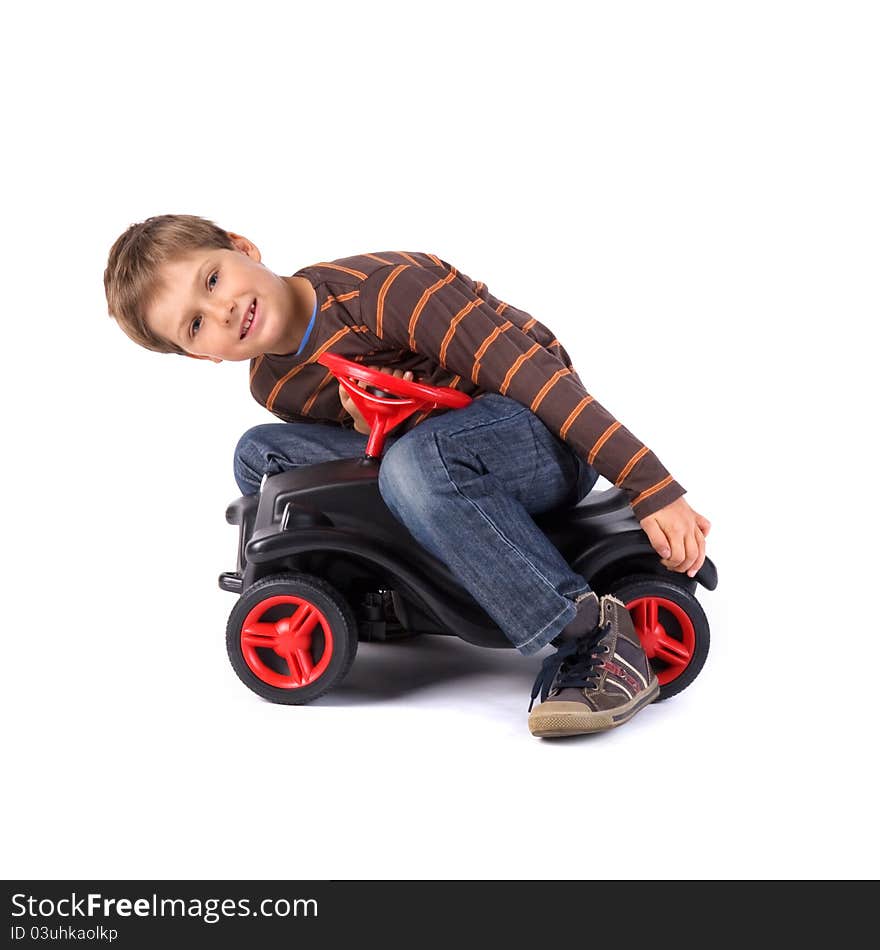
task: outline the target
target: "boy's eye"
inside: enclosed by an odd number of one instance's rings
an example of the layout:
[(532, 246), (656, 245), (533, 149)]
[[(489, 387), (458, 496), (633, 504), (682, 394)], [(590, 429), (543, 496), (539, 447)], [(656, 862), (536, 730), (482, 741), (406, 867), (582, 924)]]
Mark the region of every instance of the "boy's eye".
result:
[[(190, 328), (190, 335), (195, 336), (201, 326), (202, 317), (198, 315), (192, 322)], [(208, 280), (209, 289), (213, 289), (213, 285), (211, 284), (211, 280), (216, 277), (219, 278), (219, 272), (212, 272)]]

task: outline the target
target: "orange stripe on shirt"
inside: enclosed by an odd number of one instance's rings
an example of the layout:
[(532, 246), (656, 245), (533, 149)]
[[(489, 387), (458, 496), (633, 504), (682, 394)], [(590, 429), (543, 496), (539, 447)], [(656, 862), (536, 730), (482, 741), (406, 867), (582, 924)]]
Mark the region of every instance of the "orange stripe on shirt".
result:
[(536, 343), (525, 353), (520, 355), (510, 368), (499, 390), (501, 395), (505, 395), (513, 376), (517, 373), (525, 361), (529, 359), (535, 352), (541, 348), (540, 343)]
[(302, 412), (303, 415), (308, 415), (314, 403), (321, 391), (330, 381), (333, 377), (333, 372), (328, 371), (324, 378), (304, 405)]
[(438, 257), (433, 254), (426, 252), (426, 256), (428, 256), (437, 265), (442, 267), (442, 263)]
[(527, 332), (528, 330), (532, 328), (537, 321), (534, 317), (525, 323), (521, 328), (523, 332)]
[(453, 267), (450, 273), (444, 278), (436, 282), (430, 287), (425, 290), (411, 315), (408, 328), (410, 349), (416, 352), (415, 335), (415, 328), (420, 315), (430, 296), (454, 279), (457, 269)]
[(259, 369), (260, 365), (263, 360), (263, 355), (261, 355), (255, 359), (250, 374), (249, 381), (252, 382), (254, 377)]
[(453, 338), (459, 323), (470, 311), (485, 302), (479, 298), (471, 301), (458, 312), (451, 322), (448, 330), (442, 342), (439, 355), (440, 364), (445, 366), (446, 355), (447, 349)]
[(572, 411), (564, 423), (560, 430), (560, 438), (564, 439), (570, 427), (586, 406), (593, 401), (594, 397), (588, 396), (582, 399), (579, 403)]
[(324, 303), (322, 304), (320, 309), (322, 312), (330, 307), (334, 302), (341, 302), (350, 299), (359, 295), (359, 290), (355, 290), (347, 293), (336, 296), (330, 295)]
[(475, 354), (475, 361), (479, 361), (493, 341), (502, 333), (506, 332), (513, 324), (509, 320), (492, 331), (483, 342)]
[(496, 313), (500, 316), (508, 306), (507, 302), (501, 302), (496, 309)]
[(376, 334), (381, 340), (382, 336), (382, 329), (384, 305), (386, 295), (390, 286), (403, 270), (411, 266), (407, 264), (398, 264), (388, 276), (381, 287), (378, 297), (376, 316)]
[(593, 446), (588, 456), (588, 464), (592, 465), (597, 454), (615, 431), (621, 427), (621, 423), (616, 421), (609, 425)]
[(358, 326), (354, 327), (345, 327), (341, 329), (331, 337), (318, 349), (308, 358), (308, 363), (313, 363), (317, 361), (318, 357), (324, 353), (340, 339), (349, 332), (369, 332), (369, 327), (363, 326)]
[(637, 451), (627, 463), (622, 470), (615, 482), (615, 487), (620, 487), (623, 482), (637, 463), (649, 450), (647, 446), (644, 446)]
[(323, 262), (313, 266), (318, 267), (327, 267), (339, 270), (348, 273), (361, 279), (366, 279), (367, 275), (359, 271), (329, 262)]
[(475, 354), (471, 378), (476, 385), (480, 370), (480, 360), (493, 341), (501, 334), (505, 332), (513, 326), (512, 322), (508, 320), (503, 324), (492, 331), (483, 342)]
[(330, 338), (317, 350), (311, 355), (307, 361), (294, 367), (277, 382), (270, 393), (266, 403), (266, 408), (272, 411), (275, 401), (284, 385), (291, 379), (310, 364), (316, 361), (319, 356), (333, 345), (344, 336), (352, 330), (348, 327), (344, 327)]
[(275, 401), (280, 391), (287, 382), (294, 377), (306, 367), (309, 363), (302, 363), (292, 369), (275, 384), (266, 402), (266, 409), (273, 410)]
[(420, 267), (423, 265), (411, 255), (406, 252), (402, 252), (398, 251), (397, 253), (404, 257), (413, 264)]
[(566, 368), (556, 371), (554, 374), (544, 385), (538, 393), (530, 407), (531, 412), (536, 413), (539, 406), (548, 393), (560, 378), (571, 373), (571, 369)]
[(672, 474), (668, 476), (653, 486), (647, 489), (640, 494), (630, 503), (632, 508), (634, 507), (644, 500), (661, 490), (671, 483), (673, 480)]
[(367, 253), (363, 256), (366, 256), (386, 265), (390, 265), (394, 263), (372, 253)]

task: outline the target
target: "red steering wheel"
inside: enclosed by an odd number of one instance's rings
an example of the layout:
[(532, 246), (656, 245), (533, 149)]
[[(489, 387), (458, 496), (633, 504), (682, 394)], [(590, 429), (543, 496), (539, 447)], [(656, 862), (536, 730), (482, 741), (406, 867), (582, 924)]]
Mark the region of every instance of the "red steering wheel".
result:
[[(371, 428), (366, 449), (366, 456), (376, 458), (381, 455), (387, 433), (414, 412), (439, 408), (457, 409), (466, 407), (472, 400), (470, 396), (449, 387), (437, 387), (398, 378), (347, 359), (336, 354), (324, 353), (317, 360), (337, 377)], [(388, 395), (378, 395), (357, 385), (357, 381), (362, 381)]]

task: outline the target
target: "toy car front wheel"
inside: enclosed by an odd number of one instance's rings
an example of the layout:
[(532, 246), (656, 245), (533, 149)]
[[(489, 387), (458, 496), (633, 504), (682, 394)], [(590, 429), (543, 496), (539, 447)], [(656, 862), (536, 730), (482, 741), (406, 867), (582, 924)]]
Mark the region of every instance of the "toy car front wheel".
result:
[(319, 578), (310, 575), (290, 573), (273, 575), (259, 580), (244, 592), (231, 612), (227, 626), (227, 650), (232, 665), (240, 679), (253, 691), (271, 702), (297, 705), (311, 702), (341, 681), (351, 667), (357, 651), (357, 625), (349, 605), (337, 590)]
[(624, 578), (617, 582), (610, 592), (627, 606), (643, 648), (660, 682), (660, 699), (666, 699), (680, 692), (692, 683), (703, 667), (708, 653), (710, 640), (708, 620), (700, 604), (691, 593), (672, 581), (656, 576), (643, 575)]

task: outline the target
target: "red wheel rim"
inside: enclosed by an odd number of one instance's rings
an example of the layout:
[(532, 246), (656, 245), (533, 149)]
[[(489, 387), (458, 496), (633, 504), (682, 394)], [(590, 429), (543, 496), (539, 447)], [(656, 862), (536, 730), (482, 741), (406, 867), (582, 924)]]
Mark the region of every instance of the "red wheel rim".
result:
[[(297, 689), (313, 683), (326, 671), (333, 653), (333, 639), (330, 626), (325, 616), (314, 604), (302, 598), (291, 595), (278, 595), (265, 599), (252, 608), (242, 624), (240, 640), (242, 654), (250, 670), (262, 681), (272, 686), (284, 689)], [(287, 663), (288, 674), (279, 673), (267, 664), (257, 649), (270, 649)], [(287, 605), (292, 609), (281, 618), (267, 621), (263, 619), (268, 612), (279, 605)], [(315, 642), (318, 631), (324, 635), (319, 657), (314, 655), (319, 646)]]
[[(645, 653), (651, 661), (661, 686), (670, 682), (684, 672), (692, 660), (696, 646), (696, 634), (692, 620), (680, 605), (663, 597), (643, 597), (632, 600), (626, 604)], [(661, 610), (668, 613), (677, 626), (680, 639), (667, 629)]]

